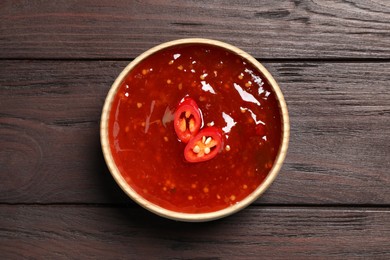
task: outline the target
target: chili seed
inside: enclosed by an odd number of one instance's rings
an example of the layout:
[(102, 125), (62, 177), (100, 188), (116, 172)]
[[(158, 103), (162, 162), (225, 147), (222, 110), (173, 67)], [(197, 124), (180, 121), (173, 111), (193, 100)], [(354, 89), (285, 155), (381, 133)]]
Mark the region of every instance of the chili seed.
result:
[(185, 117), (188, 118), (191, 116), (191, 112), (187, 111), (185, 113)]
[(200, 96), (199, 98), (199, 102), (200, 101), (202, 102), (206, 100), (206, 97), (202, 96)]
[(193, 132), (195, 129), (195, 123), (194, 119), (190, 119), (189, 124), (189, 128), (190, 132)]
[(195, 153), (199, 153), (200, 152), (200, 148), (197, 144), (193, 149), (194, 154)]
[(272, 168), (272, 162), (268, 162), (265, 167), (268, 169)]
[(184, 132), (185, 131), (187, 126), (186, 125), (186, 120), (184, 119), (183, 118), (180, 122), (180, 123), (179, 127), (180, 131)]

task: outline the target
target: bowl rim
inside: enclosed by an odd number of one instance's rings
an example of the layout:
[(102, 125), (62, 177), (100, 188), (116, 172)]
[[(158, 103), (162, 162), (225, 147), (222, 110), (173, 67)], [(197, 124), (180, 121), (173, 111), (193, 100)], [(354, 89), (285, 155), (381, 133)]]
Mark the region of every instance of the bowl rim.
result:
[[(227, 43), (215, 40), (202, 38), (188, 38), (170, 41), (160, 44), (145, 51), (127, 65), (118, 76), (112, 85), (106, 97), (102, 111), (100, 125), (100, 135), (101, 145), (104, 157), (109, 170), (114, 179), (123, 191), (134, 201), (146, 209), (160, 216), (173, 220), (189, 222), (202, 222), (214, 220), (228, 216), (241, 210), (248, 206), (261, 196), (267, 190), (278, 174), (280, 170), (287, 153), (290, 131), (290, 125), (288, 112), (286, 102), (278, 84), (272, 76), (264, 66), (248, 53), (234, 46)], [(249, 62), (260, 71), (267, 80), (275, 93), (277, 98), (282, 120), (282, 141), (276, 158), (273, 166), (264, 181), (250, 194), (244, 199), (229, 207), (217, 211), (205, 213), (185, 213), (169, 210), (152, 203), (148, 201), (134, 190), (126, 181), (120, 172), (113, 158), (110, 147), (108, 135), (108, 125), (110, 112), (114, 98), (123, 81), (127, 75), (133, 68), (150, 55), (158, 51), (177, 45), (183, 45), (186, 44), (207, 44), (223, 48), (238, 55)]]

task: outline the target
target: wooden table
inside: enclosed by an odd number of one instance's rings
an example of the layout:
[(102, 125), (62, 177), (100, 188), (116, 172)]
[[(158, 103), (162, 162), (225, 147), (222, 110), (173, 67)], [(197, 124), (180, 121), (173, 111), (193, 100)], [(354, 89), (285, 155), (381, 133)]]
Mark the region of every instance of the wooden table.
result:
[[(17, 259), (24, 257), (59, 259), (63, 258), (198, 259), (326, 258), (347, 258), (390, 259), (390, 2), (386, 0), (348, 0), (180, 1), (43, 1), (1, 1), (0, 9), (0, 258)], [(99, 138), (99, 118), (105, 97), (116, 76), (132, 59), (147, 49), (165, 41), (189, 37), (201, 37), (222, 40), (242, 48), (260, 60), (277, 79), (286, 98), (291, 118), (291, 136), (289, 152), (279, 176), (265, 195), (244, 211), (222, 220), (206, 223), (179, 223), (155, 216), (131, 202), (114, 182), (103, 160)]]

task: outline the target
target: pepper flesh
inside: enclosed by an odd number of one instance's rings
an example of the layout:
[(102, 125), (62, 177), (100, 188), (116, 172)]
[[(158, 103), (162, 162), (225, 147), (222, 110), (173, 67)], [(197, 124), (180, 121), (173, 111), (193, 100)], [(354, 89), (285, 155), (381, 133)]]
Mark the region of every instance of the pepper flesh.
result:
[(198, 162), (207, 161), (213, 158), (221, 151), (222, 143), (222, 132), (219, 128), (215, 127), (206, 127), (199, 132), (196, 136), (192, 138), (185, 148), (184, 153), (185, 159), (189, 162)]
[(195, 136), (198, 132), (202, 124), (202, 119), (199, 108), (195, 101), (192, 98), (186, 97), (178, 106), (175, 112), (174, 119), (174, 125), (175, 131), (178, 137), (182, 142), (187, 143), (189, 142), (191, 138)]

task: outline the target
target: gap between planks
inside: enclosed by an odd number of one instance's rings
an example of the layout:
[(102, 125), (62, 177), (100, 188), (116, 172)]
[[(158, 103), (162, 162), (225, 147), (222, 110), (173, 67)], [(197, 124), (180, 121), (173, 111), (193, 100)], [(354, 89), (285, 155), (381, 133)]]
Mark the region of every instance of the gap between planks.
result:
[[(261, 208), (264, 209), (268, 208), (271, 209), (285, 209), (304, 210), (308, 209), (329, 210), (348, 210), (352, 211), (355, 210), (359, 211), (364, 210), (364, 211), (371, 210), (379, 210), (390, 211), (390, 204), (377, 204), (373, 205), (369, 204), (317, 204), (264, 204), (261, 205), (257, 204), (252, 204), (246, 209), (257, 209)], [(100, 208), (137, 208), (141, 209), (141, 207), (130, 200), (128, 203), (8, 203), (0, 202), (0, 207), (40, 207), (44, 206), (51, 207), (77, 207)]]
[[(390, 62), (390, 58), (263, 58), (254, 58), (257, 60), (268, 63), (282, 63), (297, 62), (302, 63), (306, 62), (321, 63), (385, 63)], [(102, 61), (113, 61), (111, 62), (120, 61), (126, 61), (131, 62), (136, 58), (0, 58), (0, 61), (52, 61), (56, 62), (69, 61), (91, 62)]]

